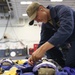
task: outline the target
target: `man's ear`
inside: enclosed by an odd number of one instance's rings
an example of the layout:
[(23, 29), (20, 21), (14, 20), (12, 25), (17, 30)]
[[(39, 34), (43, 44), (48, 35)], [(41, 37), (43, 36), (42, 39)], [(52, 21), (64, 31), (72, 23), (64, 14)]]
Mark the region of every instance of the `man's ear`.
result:
[(42, 10), (42, 9), (43, 8), (39, 9)]
[(43, 10), (43, 6), (39, 6), (39, 10), (43, 11), (41, 10)]

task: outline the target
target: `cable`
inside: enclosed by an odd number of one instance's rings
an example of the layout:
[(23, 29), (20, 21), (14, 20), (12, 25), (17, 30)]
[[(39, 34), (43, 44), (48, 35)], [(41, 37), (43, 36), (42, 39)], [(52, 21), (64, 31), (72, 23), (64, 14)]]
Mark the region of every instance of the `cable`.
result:
[[(15, 31), (11, 23), (11, 10), (9, 6), (8, 1), (6, 0), (7, 4), (9, 8), (9, 13), (8, 11), (9, 14), (6, 26), (2, 37), (0, 40), (2, 40), (3, 39), (8, 26), (9, 20), (10, 22), (10, 24), (12, 28), (12, 30), (16, 36), (16, 40), (18, 39), (18, 41), (15, 41), (16, 42), (20, 42), (21, 44), (21, 45), (25, 46), (21, 40), (19, 40), (19, 39), (15, 32)], [(5, 15), (5, 10), (4, 12), (4, 17)], [(5, 42), (7, 42), (6, 40)], [(16, 1), (15, 0), (15, 2), (16, 2)], [(11, 41), (10, 40), (10, 42), (11, 42)]]
[(10, 17), (10, 15), (8, 15), (8, 19), (6, 25), (2, 38), (1, 37), (0, 42), (3, 38), (7, 29), (9, 23)]
[(25, 46), (21, 40), (19, 40), (19, 39), (15, 32), (14, 28), (13, 28), (12, 24), (10, 24), (13, 30), (14, 34), (15, 34), (17, 39), (18, 39), (18, 42), (22, 43), (21, 44), (21, 45)]

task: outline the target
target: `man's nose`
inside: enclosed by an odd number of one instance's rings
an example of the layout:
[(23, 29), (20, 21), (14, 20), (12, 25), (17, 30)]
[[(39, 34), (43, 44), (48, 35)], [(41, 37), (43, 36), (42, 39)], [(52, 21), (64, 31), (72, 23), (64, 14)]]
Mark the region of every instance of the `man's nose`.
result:
[(37, 22), (40, 22), (38, 19)]
[(35, 21), (40, 22), (40, 19), (39, 18)]

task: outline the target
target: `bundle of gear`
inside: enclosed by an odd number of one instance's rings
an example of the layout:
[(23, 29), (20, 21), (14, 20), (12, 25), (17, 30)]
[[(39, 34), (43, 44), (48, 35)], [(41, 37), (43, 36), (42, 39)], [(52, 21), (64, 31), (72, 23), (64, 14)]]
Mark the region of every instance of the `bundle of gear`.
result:
[(73, 75), (75, 75), (75, 69), (73, 68), (66, 67), (62, 68), (58, 63), (51, 59), (44, 59), (40, 60), (33, 65), (34, 66), (29, 65), (27, 61), (26, 62), (22, 62), (22, 64), (20, 63), (21, 64), (16, 64), (19, 63), (17, 59), (16, 61), (18, 62), (14, 62), (13, 60), (9, 59), (4, 59), (0, 61), (0, 75), (70, 75), (68, 74)]

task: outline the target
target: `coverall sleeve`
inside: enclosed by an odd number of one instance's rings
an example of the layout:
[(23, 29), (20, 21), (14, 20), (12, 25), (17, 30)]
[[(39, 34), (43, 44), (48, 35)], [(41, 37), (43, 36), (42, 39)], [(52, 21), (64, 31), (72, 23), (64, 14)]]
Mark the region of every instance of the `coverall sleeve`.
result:
[(55, 32), (53, 36), (47, 41), (55, 46), (59, 46), (65, 42), (71, 35), (73, 33), (74, 25), (73, 12), (69, 7), (64, 7), (66, 6), (62, 7), (58, 12), (58, 14), (60, 25), (60, 26), (57, 31), (58, 32)]

